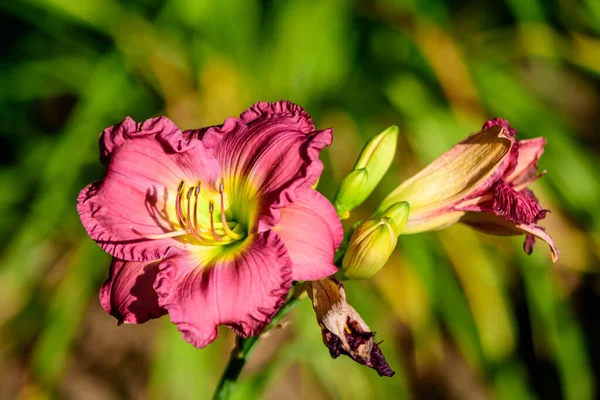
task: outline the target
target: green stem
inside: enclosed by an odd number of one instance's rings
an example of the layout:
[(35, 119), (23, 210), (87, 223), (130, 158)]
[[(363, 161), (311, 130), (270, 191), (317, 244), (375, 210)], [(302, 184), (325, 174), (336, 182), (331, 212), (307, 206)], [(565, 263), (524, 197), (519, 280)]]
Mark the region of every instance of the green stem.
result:
[(296, 297), (292, 297), (284, 304), (274, 316), (272, 320), (267, 327), (263, 330), (261, 334), (247, 338), (237, 338), (236, 346), (233, 350), (227, 366), (213, 395), (213, 400), (224, 400), (229, 398), (233, 392), (237, 383), (240, 374), (247, 360), (257, 345), (262, 334), (272, 328), (299, 303), (300, 299)]

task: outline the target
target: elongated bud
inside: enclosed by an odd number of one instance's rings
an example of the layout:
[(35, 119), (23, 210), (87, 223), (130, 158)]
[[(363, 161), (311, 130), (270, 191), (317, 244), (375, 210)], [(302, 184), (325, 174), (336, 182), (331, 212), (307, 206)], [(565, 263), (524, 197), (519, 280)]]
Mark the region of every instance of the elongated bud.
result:
[(357, 226), (353, 233), (345, 255), (342, 261), (342, 267), (344, 275), (351, 279), (368, 279), (381, 269), (385, 265), (396, 245), (398, 236), (396, 225), (392, 219), (388, 217), (383, 217), (365, 220)]
[(368, 171), (364, 168), (354, 170), (343, 179), (334, 201), (334, 205), (341, 219), (347, 219), (350, 215), (349, 211), (362, 203), (365, 198), (364, 193), (364, 189), (367, 185), (368, 181)]
[(397, 126), (391, 126), (373, 137), (369, 140), (361, 152), (352, 172), (344, 178), (334, 200), (334, 204), (338, 213), (342, 219), (350, 217), (349, 211), (363, 203), (379, 183), (390, 166), (393, 160), (396, 149), (399, 130)]

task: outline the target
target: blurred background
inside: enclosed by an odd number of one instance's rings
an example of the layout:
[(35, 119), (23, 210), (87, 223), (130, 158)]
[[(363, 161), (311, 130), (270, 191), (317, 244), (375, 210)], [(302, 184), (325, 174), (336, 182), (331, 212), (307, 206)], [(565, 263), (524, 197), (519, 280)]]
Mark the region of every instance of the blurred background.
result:
[(600, 250), (600, 135), (600, 3), (596, 0), (503, 0), (497, 1), (373, 0), (136, 0), (17, 0), (0, 2), (1, 49), (0, 82), (0, 399), (197, 399), (210, 397), (233, 346), (233, 334), (224, 328), (214, 344), (200, 351), (185, 343), (167, 317), (138, 326), (121, 326), (101, 309), (96, 295), (108, 273), (109, 257), (85, 235), (74, 206), (79, 189), (104, 175), (97, 148), (98, 133), (129, 115), (138, 121), (165, 114), (183, 129), (219, 124), (260, 100), (290, 99), (306, 108), (320, 128), (335, 127), (334, 144), (321, 155), (326, 167), (319, 188), (330, 199), (368, 137), (395, 123), (402, 129), (396, 161), (382, 184), (347, 223), (369, 215), (391, 189), (492, 117), (503, 116), (518, 129), (520, 138), (546, 136), (549, 142), (539, 167), (550, 172), (532, 186), (544, 207), (553, 210), (543, 223), (563, 253), (558, 263), (552, 265), (547, 245), (539, 242), (531, 257), (521, 251), (523, 238), (487, 237), (459, 225), (437, 233), (403, 236), (389, 264), (371, 280), (346, 284), (349, 299), (375, 332), (396, 375), (388, 380), (344, 357), (332, 361), (323, 345), (311, 305), (306, 300), (289, 317), (286, 324), (263, 340), (247, 366), (237, 398), (296, 399), (593, 399), (599, 394), (600, 360)]

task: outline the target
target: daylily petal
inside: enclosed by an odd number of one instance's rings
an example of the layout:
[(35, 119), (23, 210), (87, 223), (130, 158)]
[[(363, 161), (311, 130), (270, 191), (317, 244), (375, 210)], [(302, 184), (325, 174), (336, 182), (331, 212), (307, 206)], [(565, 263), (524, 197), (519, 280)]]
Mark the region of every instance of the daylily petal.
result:
[(557, 261), (560, 253), (551, 236), (547, 234), (543, 228), (532, 224), (516, 224), (506, 220), (500, 216), (483, 212), (466, 212), (459, 221), (481, 232), (493, 235), (504, 236), (509, 236), (522, 234), (526, 234), (524, 245), (524, 249), (527, 254), (531, 253), (536, 237), (544, 241), (549, 245), (553, 262)]
[(239, 118), (229, 118), (220, 126), (213, 126), (190, 132), (195, 132), (197, 136), (201, 138), (206, 148), (212, 152), (223, 138), (231, 132), (239, 130), (241, 126), (247, 126), (271, 121), (274, 122), (280, 121), (291, 127), (295, 130), (308, 134), (315, 131), (315, 127), (311, 117), (303, 108), (289, 101), (281, 101), (273, 103), (263, 102), (258, 102), (242, 113)]
[(199, 348), (206, 346), (214, 340), (218, 333), (217, 326), (222, 324), (230, 327), (238, 334), (243, 337), (256, 335), (265, 327), (284, 302), (292, 282), (292, 263), (280, 238), (272, 230), (254, 236), (238, 250), (232, 250), (231, 254), (219, 254), (207, 265), (198, 265), (202, 259), (191, 253), (180, 253), (166, 258), (161, 265), (155, 288), (159, 296), (159, 304), (168, 310), (171, 319), (182, 333), (185, 340)]
[(524, 243), (524, 250), (527, 254), (531, 254), (536, 237), (544, 241), (549, 245), (551, 252), (552, 261), (555, 262), (558, 260), (560, 253), (558, 249), (555, 245), (553, 240), (550, 235), (545, 232), (544, 228), (537, 226), (520, 224), (522, 225), (517, 225), (517, 228), (526, 234), (526, 239)]
[(333, 263), (333, 257), (343, 238), (343, 228), (335, 210), (329, 201), (314, 189), (304, 187), (296, 192), (297, 197), (295, 202), (289, 204), (280, 210), (281, 214), (279, 223), (273, 229), (280, 237), (285, 245), (293, 264), (292, 280), (314, 280), (323, 278), (337, 272), (337, 268)]
[(115, 317), (119, 324), (124, 323), (139, 324), (166, 314), (166, 310), (158, 305), (158, 297), (153, 287), (158, 271), (159, 260), (147, 262), (130, 262), (113, 258), (110, 268), (109, 277), (100, 290), (100, 302), (105, 311)]
[(466, 206), (457, 206), (457, 209), (463, 211), (471, 211), (486, 212), (498, 215), (515, 224), (534, 224), (545, 217), (549, 210), (546, 210), (541, 207), (533, 193), (528, 189), (517, 191), (513, 188), (503, 181), (499, 181), (491, 191), (492, 199), (487, 201), (483, 201), (479, 203)]
[(285, 125), (292, 125), (298, 130), (306, 134), (314, 132), (314, 124), (309, 114), (301, 107), (289, 101), (280, 101), (272, 103), (264, 102), (258, 102), (241, 114), (240, 119), (248, 125), (262, 124), (267, 125), (271, 125), (275, 119), (285, 119)]
[(275, 103), (258, 103), (242, 114), (240, 120), (229, 119), (220, 127), (210, 128), (202, 134), (203, 142), (219, 162), (225, 178), (237, 180), (228, 194), (234, 214), (241, 214), (249, 195), (256, 197), (257, 205), (261, 210), (259, 219), (251, 223), (259, 223), (255, 230), (262, 232), (275, 225), (279, 218), (279, 209), (289, 203), (295, 201), (295, 192), (297, 188), (312, 186), (320, 176), (323, 166), (319, 158), (320, 151), (332, 142), (332, 129), (315, 131), (312, 121), (306, 112), (300, 107), (292, 103), (283, 101)]
[(150, 236), (176, 231), (179, 227), (176, 221), (174, 207), (177, 187), (181, 179), (194, 184), (200, 180), (214, 186), (218, 175), (218, 164), (202, 145), (201, 141), (182, 135), (181, 131), (167, 117), (149, 119), (141, 125), (128, 118), (123, 123), (103, 131), (100, 138), (101, 158), (107, 165), (107, 171), (103, 180), (92, 184), (83, 189), (78, 196), (77, 206), (83, 225), (90, 236), (106, 251), (119, 259), (135, 261), (148, 261), (162, 258), (170, 247), (181, 247), (184, 243), (174, 238), (146, 239)]
[(456, 203), (486, 190), (504, 173), (504, 169), (508, 166), (503, 163), (512, 148), (514, 140), (507, 129), (501, 126), (493, 126), (483, 131), (473, 134), (462, 141), (434, 161), (414, 176), (403, 183), (384, 199), (377, 211), (382, 211), (397, 202), (406, 201), (410, 204), (411, 210), (405, 233), (417, 233), (431, 228), (426, 222), (430, 219), (448, 211)]
[(544, 147), (546, 143), (546, 139), (543, 137), (539, 137), (533, 139), (517, 141), (518, 153), (518, 159), (516, 167), (506, 178), (506, 181), (511, 183), (514, 186), (526, 186), (539, 177), (538, 170), (538, 161), (544, 151)]

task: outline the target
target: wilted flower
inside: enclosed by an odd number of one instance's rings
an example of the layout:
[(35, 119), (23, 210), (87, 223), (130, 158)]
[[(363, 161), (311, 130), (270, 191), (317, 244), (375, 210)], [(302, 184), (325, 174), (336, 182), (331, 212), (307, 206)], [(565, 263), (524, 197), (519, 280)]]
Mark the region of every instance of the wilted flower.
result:
[(547, 242), (551, 249), (553, 262), (557, 260), (559, 252), (550, 236), (537, 224), (549, 211), (542, 208), (527, 186), (541, 176), (537, 171), (537, 164), (546, 142), (543, 137), (519, 141), (515, 140), (516, 131), (504, 119), (498, 118), (485, 123), (482, 131), (469, 136), (398, 187), (384, 201), (378, 209), (382, 210), (399, 201), (410, 202), (411, 210), (404, 233), (414, 233), (443, 228), (457, 222), (462, 222), (484, 232), (497, 235), (527, 234), (523, 250), (530, 254), (536, 237)]
[(410, 209), (408, 202), (401, 202), (393, 205), (382, 213), (359, 223), (352, 235), (342, 262), (343, 275), (351, 279), (368, 279), (380, 270), (386, 263), (396, 246), (398, 236), (402, 233), (407, 221)]
[(397, 140), (399, 131), (397, 126), (390, 126), (378, 134), (371, 137), (361, 152), (351, 172), (343, 179), (334, 199), (334, 203), (337, 210), (342, 219), (348, 218), (350, 215), (349, 211), (363, 203), (373, 191), (379, 183), (389, 168), (393, 160), (397, 145)]
[(167, 313), (188, 342), (200, 348), (215, 340), (218, 324), (227, 325), (244, 338), (259, 333), (283, 303), (293, 280), (311, 280), (325, 277), (337, 271), (333, 263), (333, 255), (343, 236), (341, 224), (332, 205), (312, 187), (323, 169), (318, 154), (332, 139), (332, 129), (316, 131), (309, 115), (300, 107), (289, 102), (273, 103), (257, 103), (237, 118), (227, 119), (222, 126), (182, 132), (166, 117), (156, 118), (138, 124), (128, 117), (120, 124), (105, 130), (100, 136), (100, 159), (108, 167), (103, 180), (89, 185), (80, 192), (77, 206), (83, 224), (92, 239), (114, 257), (109, 276), (100, 293), (101, 305), (121, 322), (140, 323)]
[(360, 364), (365, 365), (376, 370), (380, 376), (393, 376), (394, 372), (389, 366), (378, 345), (374, 341), (375, 333), (371, 331), (359, 314), (347, 302), (344, 288), (340, 281), (334, 278), (326, 278), (308, 283), (308, 294), (312, 301), (318, 323), (321, 329), (324, 343), (328, 348), (332, 357), (336, 358), (341, 354), (347, 355)]

